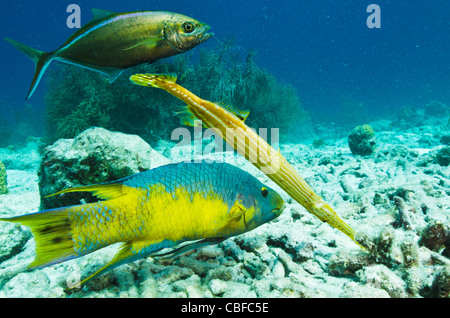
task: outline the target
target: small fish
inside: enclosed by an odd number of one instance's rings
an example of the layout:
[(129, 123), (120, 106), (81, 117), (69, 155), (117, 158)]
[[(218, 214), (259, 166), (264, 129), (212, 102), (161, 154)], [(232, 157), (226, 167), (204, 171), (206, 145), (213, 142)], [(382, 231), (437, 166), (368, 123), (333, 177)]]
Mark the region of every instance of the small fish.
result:
[(184, 15), (170, 12), (154, 11), (144, 11), (120, 13), (97, 9), (92, 9), (94, 19), (76, 32), (57, 50), (47, 53), (29, 47), (9, 38), (4, 39), (25, 54), (35, 62), (35, 71), (31, 86), (26, 98), (29, 99), (35, 90), (43, 74), (52, 60), (56, 60), (76, 65), (106, 74), (109, 78), (109, 82), (113, 82), (121, 73), (124, 69), (146, 63), (152, 63), (164, 58), (185, 52), (204, 42), (214, 35), (208, 32), (210, 26)]
[(227, 105), (220, 105), (200, 98), (176, 83), (176, 75), (146, 74), (131, 75), (130, 80), (137, 85), (161, 88), (178, 98), (187, 104), (186, 109), (179, 113), (184, 116), (181, 123), (188, 125), (196, 125), (194, 119), (199, 119), (205, 127), (214, 128), (228, 144), (232, 146), (244, 157), (264, 173), (307, 210), (323, 221), (340, 230), (356, 243), (361, 246), (355, 239), (356, 232), (339, 217), (329, 204), (316, 194), (308, 184), (281, 154), (273, 148), (253, 130), (244, 123), (250, 112), (238, 110), (234, 107)]
[[(73, 288), (113, 268), (154, 254), (159, 257), (173, 257), (189, 250), (212, 244), (220, 243), (227, 238), (247, 232), (278, 217), (284, 209), (284, 201), (275, 191), (265, 185), (248, 173), (226, 163), (197, 163), (192, 162), (166, 165), (115, 181), (82, 187), (66, 189), (52, 195), (79, 191), (90, 192), (103, 201), (53, 209), (11, 218), (0, 218), (0, 221), (16, 222), (30, 227), (36, 242), (36, 259), (28, 266), (33, 269), (45, 267), (85, 255), (114, 243), (123, 242), (122, 247), (112, 260), (92, 275), (82, 281)], [(169, 252), (155, 254), (165, 248), (173, 248)]]

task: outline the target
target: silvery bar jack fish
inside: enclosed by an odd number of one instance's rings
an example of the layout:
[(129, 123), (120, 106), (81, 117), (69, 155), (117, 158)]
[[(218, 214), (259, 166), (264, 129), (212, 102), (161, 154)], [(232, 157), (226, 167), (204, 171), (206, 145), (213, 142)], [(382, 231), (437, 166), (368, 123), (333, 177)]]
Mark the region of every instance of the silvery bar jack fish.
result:
[(43, 74), (53, 59), (76, 65), (106, 74), (109, 78), (109, 82), (113, 82), (121, 73), (125, 69), (145, 63), (152, 63), (164, 58), (185, 52), (204, 42), (213, 36), (213, 33), (208, 33), (210, 26), (184, 15), (176, 13), (159, 11), (143, 11), (120, 13), (96, 9), (91, 9), (94, 16), (91, 22), (81, 28), (70, 37), (66, 41), (61, 47), (54, 51), (49, 53), (36, 50), (9, 38), (5, 39), (35, 62), (35, 73), (26, 99), (29, 99), (35, 90)]

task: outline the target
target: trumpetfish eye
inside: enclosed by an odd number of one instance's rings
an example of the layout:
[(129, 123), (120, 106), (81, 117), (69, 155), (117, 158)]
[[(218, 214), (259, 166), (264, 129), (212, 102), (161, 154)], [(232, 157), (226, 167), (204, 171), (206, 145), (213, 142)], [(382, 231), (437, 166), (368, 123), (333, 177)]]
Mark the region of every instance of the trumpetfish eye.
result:
[(268, 193), (268, 189), (266, 187), (262, 187), (261, 192), (261, 193), (264, 198), (267, 197)]
[(186, 22), (184, 23), (183, 24), (183, 28), (186, 33), (191, 33), (193, 32), (195, 28), (193, 24), (190, 22)]

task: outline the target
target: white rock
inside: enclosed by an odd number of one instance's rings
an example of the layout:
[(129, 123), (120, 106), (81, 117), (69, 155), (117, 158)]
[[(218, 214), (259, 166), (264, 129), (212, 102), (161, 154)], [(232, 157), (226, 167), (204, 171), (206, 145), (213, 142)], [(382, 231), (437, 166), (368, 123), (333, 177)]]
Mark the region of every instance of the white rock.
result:
[(374, 287), (370, 285), (362, 285), (355, 282), (350, 282), (343, 287), (343, 293), (339, 297), (346, 298), (390, 298), (388, 292), (382, 289)]
[(400, 297), (407, 297), (406, 288), (406, 283), (398, 276), (391, 270), (384, 265), (379, 264), (375, 265), (372, 265), (360, 270), (356, 273), (362, 283), (368, 284), (376, 288), (382, 289), (386, 291), (391, 297), (399, 298)]
[(219, 279), (212, 279), (209, 283), (210, 291), (211, 289), (212, 294), (216, 296), (219, 295), (224, 294), (227, 289), (227, 283)]

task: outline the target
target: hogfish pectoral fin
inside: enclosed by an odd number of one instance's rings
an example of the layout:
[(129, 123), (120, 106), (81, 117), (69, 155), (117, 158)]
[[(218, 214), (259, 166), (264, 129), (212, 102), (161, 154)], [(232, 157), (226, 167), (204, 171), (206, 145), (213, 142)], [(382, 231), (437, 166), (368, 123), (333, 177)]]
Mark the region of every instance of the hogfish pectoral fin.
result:
[(243, 219), (245, 225), (247, 226), (245, 218), (245, 214), (247, 210), (242, 204), (240, 199), (238, 197), (230, 209), (228, 213), (228, 221), (226, 227), (230, 229), (236, 228), (238, 223)]
[(94, 273), (78, 283), (73, 286), (69, 286), (66, 290), (72, 290), (76, 288), (80, 288), (81, 285), (94, 278), (114, 268), (127, 263), (133, 262), (140, 259), (144, 258), (166, 247), (170, 247), (174, 244), (170, 241), (159, 241), (155, 242), (141, 241), (134, 242), (130, 241), (123, 244), (121, 248), (116, 254), (111, 261)]
[(169, 259), (185, 253), (190, 250), (195, 249), (197, 249), (205, 246), (218, 244), (222, 242), (227, 238), (225, 237), (212, 237), (214, 238), (209, 238), (198, 241), (184, 245), (180, 247), (164, 253), (153, 255), (155, 257), (163, 259)]
[(234, 203), (232, 207), (230, 208), (229, 213), (228, 215), (230, 219), (236, 219), (242, 217), (245, 213), (245, 208), (242, 204), (238, 198)]

